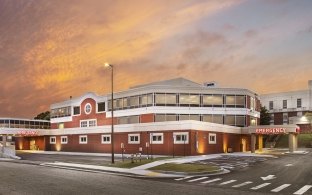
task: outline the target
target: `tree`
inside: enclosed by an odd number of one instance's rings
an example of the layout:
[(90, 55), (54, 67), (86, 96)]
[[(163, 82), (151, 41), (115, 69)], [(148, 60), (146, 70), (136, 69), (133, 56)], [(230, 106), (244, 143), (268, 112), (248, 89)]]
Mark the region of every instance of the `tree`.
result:
[(265, 106), (262, 107), (261, 105), (260, 116), (260, 125), (270, 125), (270, 121), (271, 119), (269, 111), (267, 110)]
[(34, 118), (34, 119), (45, 120), (50, 120), (50, 111), (45, 111), (47, 112), (43, 112), (39, 114), (35, 117)]
[(306, 112), (304, 116), (309, 123), (310, 125), (310, 129), (309, 130), (312, 134), (312, 113), (311, 112), (307, 112), (307, 114)]

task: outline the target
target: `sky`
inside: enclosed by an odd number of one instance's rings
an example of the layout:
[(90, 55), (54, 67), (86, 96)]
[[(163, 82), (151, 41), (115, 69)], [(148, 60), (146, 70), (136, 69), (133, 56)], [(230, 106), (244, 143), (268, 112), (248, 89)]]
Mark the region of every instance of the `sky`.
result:
[(260, 94), (286, 91), (307, 89), (308, 80), (312, 80), (312, 0), (156, 0), (7, 0), (0, 0), (0, 109), (0, 117), (32, 118), (39, 113), (49, 110), (51, 104), (69, 99), (70, 96), (77, 97), (89, 92), (103, 95), (110, 92), (110, 70), (104, 67), (105, 62), (113, 63), (115, 75), (114, 86), (117, 91), (125, 90), (132, 86), (179, 77), (183, 77), (199, 83), (215, 81), (222, 87), (236, 87), (247, 88)]

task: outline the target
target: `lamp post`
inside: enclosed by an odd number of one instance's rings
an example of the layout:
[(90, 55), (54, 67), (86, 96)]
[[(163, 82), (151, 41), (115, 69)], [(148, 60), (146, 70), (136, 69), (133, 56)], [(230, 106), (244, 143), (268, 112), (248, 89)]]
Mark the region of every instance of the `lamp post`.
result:
[(112, 154), (111, 159), (111, 163), (114, 164), (114, 107), (113, 102), (114, 98), (113, 93), (113, 65), (108, 63), (105, 63), (105, 67), (110, 67), (111, 69), (111, 152)]

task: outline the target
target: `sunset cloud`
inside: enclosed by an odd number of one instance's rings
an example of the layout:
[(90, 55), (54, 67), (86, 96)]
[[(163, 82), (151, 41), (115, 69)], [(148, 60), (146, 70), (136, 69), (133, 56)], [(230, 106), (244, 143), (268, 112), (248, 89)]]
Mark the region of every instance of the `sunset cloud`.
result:
[[(0, 116), (33, 117), (38, 113), (49, 109), (50, 104), (67, 99), (71, 96), (78, 96), (88, 91), (104, 94), (110, 90), (109, 70), (104, 69), (103, 64), (107, 61), (115, 65), (115, 90), (124, 90), (132, 86), (148, 82), (182, 76), (198, 82), (214, 80), (219, 81), (222, 86), (244, 87), (262, 93), (292, 89), (293, 90), (304, 88), (312, 72), (309, 62), (312, 42), (307, 34), (311, 33), (311, 23), (306, 19), (312, 17), (311, 2), (305, 0), (295, 5), (292, 1), (264, 1), (224, 0), (200, 1), (202, 0), (146, 1), (77, 0), (73, 2), (69, 0), (41, 1), (0, 0), (0, 75), (3, 85), (0, 86), (0, 103), (1, 107)], [(288, 82), (288, 76), (277, 80), (275, 77), (289, 74), (294, 72), (301, 77)], [(294, 48), (286, 47), (290, 43)], [(257, 22), (251, 19), (257, 17)]]

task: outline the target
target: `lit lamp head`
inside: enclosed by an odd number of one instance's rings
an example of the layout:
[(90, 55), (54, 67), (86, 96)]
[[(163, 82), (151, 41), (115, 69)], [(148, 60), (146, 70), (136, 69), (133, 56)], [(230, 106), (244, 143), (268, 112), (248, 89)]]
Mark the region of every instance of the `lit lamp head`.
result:
[(112, 65), (106, 62), (105, 64), (104, 62), (104, 66), (107, 67), (112, 67)]

